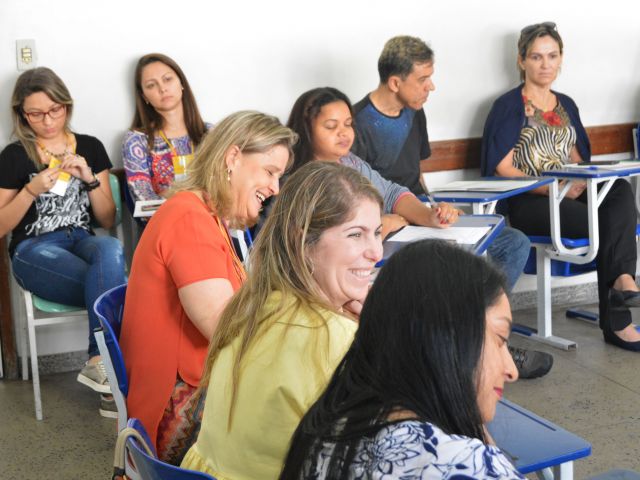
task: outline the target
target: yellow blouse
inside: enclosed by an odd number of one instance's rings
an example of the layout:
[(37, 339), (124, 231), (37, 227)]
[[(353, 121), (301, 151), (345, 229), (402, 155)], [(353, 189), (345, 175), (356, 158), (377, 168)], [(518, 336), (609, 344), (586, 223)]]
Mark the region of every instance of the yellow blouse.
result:
[[(240, 336), (221, 351), (213, 367), (205, 404), (201, 429), (197, 440), (183, 460), (182, 467), (206, 472), (220, 480), (269, 479), (278, 477), (288, 450), (290, 438), (302, 417), (325, 388), (331, 376), (352, 342), (357, 326), (354, 321), (323, 309), (295, 309), (295, 299), (286, 297), (283, 301), (284, 313), (275, 320), (268, 320), (259, 327), (258, 334), (245, 355), (240, 373), (233, 417), (228, 429), (232, 386), (232, 365), (241, 340)], [(282, 299), (280, 292), (273, 292), (265, 305), (265, 311), (277, 309)]]

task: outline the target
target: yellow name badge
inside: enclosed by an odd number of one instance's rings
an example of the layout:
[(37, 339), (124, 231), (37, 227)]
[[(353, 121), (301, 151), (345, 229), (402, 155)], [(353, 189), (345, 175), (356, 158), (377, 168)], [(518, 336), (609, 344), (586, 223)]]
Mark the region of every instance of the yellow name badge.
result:
[[(64, 196), (65, 194), (71, 178), (71, 175), (67, 172), (61, 171), (58, 176), (57, 180), (53, 187), (49, 190), (50, 192), (60, 196)], [(51, 158), (48, 168), (52, 169), (60, 166), (62, 162), (58, 159), (54, 157), (55, 158)]]
[(180, 180), (186, 177), (187, 168), (195, 156), (192, 154), (188, 155), (177, 155), (173, 156), (172, 161), (174, 169), (174, 174), (175, 180)]

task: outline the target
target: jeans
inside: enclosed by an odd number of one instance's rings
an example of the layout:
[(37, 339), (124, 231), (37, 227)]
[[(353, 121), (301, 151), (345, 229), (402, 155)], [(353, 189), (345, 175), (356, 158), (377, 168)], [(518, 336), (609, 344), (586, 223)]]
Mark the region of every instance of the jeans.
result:
[(488, 247), (487, 252), (493, 263), (503, 271), (507, 280), (507, 288), (509, 293), (512, 290), (519, 277), (523, 270), (528, 258), (531, 246), (528, 237), (519, 230), (509, 227), (505, 227)]
[(100, 326), (96, 315), (93, 310), (94, 301), (107, 290), (125, 283), (124, 262), (122, 246), (116, 238), (105, 236), (95, 236), (80, 228), (70, 228), (37, 236), (20, 242), (16, 248), (12, 260), (12, 266), (15, 278), (22, 287), (43, 298), (54, 302), (87, 308), (89, 323), (89, 340), (88, 355), (92, 357), (100, 354), (92, 331)]

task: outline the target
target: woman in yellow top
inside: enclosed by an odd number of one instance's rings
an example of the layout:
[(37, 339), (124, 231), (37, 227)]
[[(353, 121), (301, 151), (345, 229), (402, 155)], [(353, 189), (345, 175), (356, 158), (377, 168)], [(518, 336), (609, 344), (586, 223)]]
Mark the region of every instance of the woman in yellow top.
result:
[(184, 459), (182, 467), (204, 471), (221, 480), (263, 479), (278, 478), (290, 439), (301, 418), (323, 389), (352, 341), (357, 326), (350, 312), (358, 313), (368, 289), (372, 269), (382, 256), (381, 233), (381, 197), (375, 188), (355, 170), (337, 164), (310, 162), (290, 177), (283, 188), (251, 254), (249, 278), (226, 307), (213, 337), (201, 386), (207, 389), (202, 426), (197, 440)]

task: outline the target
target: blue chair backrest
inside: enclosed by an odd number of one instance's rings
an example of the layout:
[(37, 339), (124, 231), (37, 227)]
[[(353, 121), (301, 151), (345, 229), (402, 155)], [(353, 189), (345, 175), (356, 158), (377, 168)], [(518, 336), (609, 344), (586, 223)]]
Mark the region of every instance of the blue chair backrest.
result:
[(124, 397), (128, 395), (128, 380), (122, 352), (119, 345), (119, 339), (121, 328), (127, 284), (123, 284), (104, 293), (97, 299), (94, 305), (94, 310), (99, 320), (103, 330), (105, 340), (118, 381), (118, 386)]
[[(183, 469), (163, 462), (153, 457), (149, 456), (143, 446), (140, 445), (137, 439), (133, 437), (129, 437), (126, 441), (127, 449), (132, 458), (132, 462), (136, 469), (140, 477), (146, 480), (216, 480), (206, 473)], [(130, 418), (127, 423), (127, 426), (133, 428), (140, 433), (142, 437), (156, 454), (150, 442), (148, 435), (141, 422), (135, 418)]]

